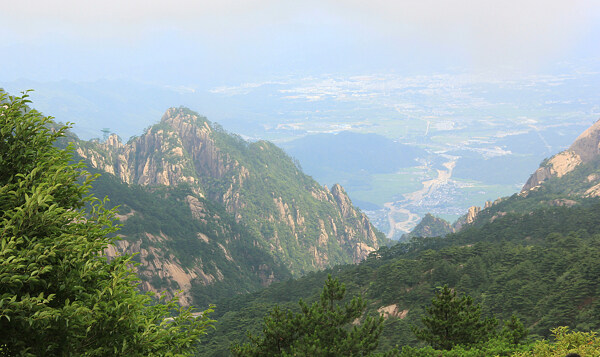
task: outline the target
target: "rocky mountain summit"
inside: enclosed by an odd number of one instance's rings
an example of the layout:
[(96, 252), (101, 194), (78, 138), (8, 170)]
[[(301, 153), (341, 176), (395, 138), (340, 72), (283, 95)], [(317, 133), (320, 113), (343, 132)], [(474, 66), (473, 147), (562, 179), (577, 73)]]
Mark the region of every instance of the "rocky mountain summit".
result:
[[(537, 188), (549, 179), (554, 177), (560, 178), (570, 173), (581, 165), (593, 163), (598, 160), (600, 153), (600, 119), (581, 134), (568, 149), (553, 156), (542, 164), (531, 176), (521, 190), (521, 194), (526, 194), (530, 191)], [(584, 192), (584, 195), (591, 196), (600, 196), (600, 181)], [(589, 182), (594, 182), (599, 181), (600, 175), (586, 177)]]
[[(175, 200), (181, 209), (184, 205), (197, 224), (217, 227), (212, 235), (202, 231), (188, 232), (185, 239), (195, 241), (192, 245), (198, 249), (205, 243), (212, 246), (222, 257), (221, 261), (244, 271), (232, 250), (233, 241), (237, 241), (238, 259), (243, 249), (240, 245), (247, 244), (271, 257), (271, 262), (254, 262), (249, 271), (260, 278), (261, 285), (266, 285), (283, 277), (277, 276), (278, 264), (294, 276), (339, 264), (359, 262), (387, 241), (383, 234), (375, 230), (364, 214), (354, 207), (343, 188), (336, 184), (330, 190), (303, 173), (289, 156), (276, 146), (266, 141), (249, 142), (226, 132), (218, 125), (185, 108), (171, 108), (163, 115), (162, 120), (140, 136), (123, 143), (117, 135), (112, 135), (105, 141), (76, 142), (76, 153), (97, 170), (114, 175), (120, 183), (130, 188), (141, 187), (144, 191), (161, 195), (161, 200)], [(164, 246), (178, 246), (173, 235), (160, 229), (150, 232), (142, 224), (133, 229), (132, 217), (146, 220), (150, 216), (143, 205), (134, 208), (124, 202), (120, 202), (129, 212), (120, 217), (126, 228), (122, 233), (123, 237), (116, 250), (139, 253), (141, 275), (148, 279), (142, 285), (149, 290), (158, 290), (161, 286), (154, 277), (156, 273), (161, 279), (176, 282), (175, 286), (188, 292), (197, 284), (209, 285), (226, 280), (225, 271), (207, 256), (199, 260), (188, 250), (190, 258), (183, 259), (175, 252), (164, 251)], [(153, 220), (158, 221), (168, 218), (156, 216)], [(220, 206), (223, 212), (213, 212)], [(245, 261), (251, 261), (252, 257), (245, 256)], [(244, 234), (232, 232), (244, 230)], [(227, 216), (232, 217), (226, 225)]]

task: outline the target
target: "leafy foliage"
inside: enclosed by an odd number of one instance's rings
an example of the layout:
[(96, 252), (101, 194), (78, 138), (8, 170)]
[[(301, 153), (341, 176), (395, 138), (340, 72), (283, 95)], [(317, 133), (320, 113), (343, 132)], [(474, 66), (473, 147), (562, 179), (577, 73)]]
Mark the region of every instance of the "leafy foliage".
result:
[(562, 326), (551, 330), (555, 341), (551, 342), (546, 340), (539, 341), (535, 343), (531, 351), (528, 351), (514, 354), (514, 357), (562, 357), (567, 356), (572, 353), (582, 356), (600, 356), (600, 339), (596, 332), (570, 332), (567, 326)]
[(51, 119), (27, 107), (27, 95), (15, 97), (0, 94), (0, 146), (0, 332), (1, 352), (8, 355), (81, 355), (96, 356), (119, 355), (137, 356), (156, 355), (187, 355), (193, 352), (195, 344), (213, 322), (208, 318), (211, 308), (195, 316), (192, 310), (180, 308), (175, 300), (156, 304), (149, 295), (138, 293), (131, 257), (121, 256), (108, 262), (103, 251), (115, 241), (114, 211), (105, 209), (104, 203), (88, 194), (94, 177), (83, 171), (83, 164), (71, 164), (72, 151), (58, 149), (52, 144), (65, 133), (66, 127), (56, 128)]
[(511, 356), (516, 353), (530, 351), (533, 345), (529, 344), (520, 344), (516, 345), (510, 343), (504, 339), (500, 338), (494, 338), (480, 344), (467, 346), (457, 345), (449, 350), (437, 350), (430, 346), (419, 348), (408, 346), (404, 346), (400, 354), (401, 357), (478, 357), (501, 356)]
[(359, 325), (355, 323), (349, 327), (352, 322), (361, 317), (366, 308), (366, 303), (361, 297), (355, 297), (349, 302), (340, 307), (336, 302), (344, 300), (345, 286), (329, 275), (322, 292), (319, 301), (314, 303), (310, 306), (302, 300), (298, 301), (302, 313), (294, 314), (290, 311), (283, 312), (277, 307), (265, 318), (262, 337), (249, 336), (251, 342), (243, 346), (236, 345), (232, 349), (234, 356), (279, 356), (283, 355), (322, 356), (360, 356), (371, 355), (377, 346), (379, 337), (382, 330), (383, 317), (376, 318), (368, 316)]

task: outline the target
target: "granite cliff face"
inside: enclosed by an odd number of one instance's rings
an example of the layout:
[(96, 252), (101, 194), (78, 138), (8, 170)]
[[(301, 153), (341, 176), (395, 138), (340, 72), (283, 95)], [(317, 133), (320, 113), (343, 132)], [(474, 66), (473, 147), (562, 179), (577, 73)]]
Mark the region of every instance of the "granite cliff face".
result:
[[(355, 208), (341, 186), (335, 184), (330, 191), (301, 172), (291, 158), (273, 144), (263, 141), (249, 143), (236, 136), (227, 133), (217, 125), (184, 108), (171, 108), (164, 115), (160, 123), (151, 127), (143, 134), (123, 144), (116, 135), (111, 135), (106, 142), (78, 142), (76, 152), (94, 168), (114, 175), (125, 184), (142, 186), (149, 190), (177, 189), (183, 187), (190, 191), (185, 201), (197, 220), (206, 214), (197, 204), (203, 200), (218, 205), (251, 235), (251, 245), (266, 252), (294, 275), (343, 263), (358, 263), (387, 240), (381, 233), (375, 230), (364, 214)], [(194, 280), (209, 284), (222, 278), (216, 272), (209, 274), (198, 268), (200, 262), (184, 263), (150, 248), (158, 241), (171, 239), (163, 231), (153, 235), (136, 234), (138, 244), (132, 238), (118, 247), (122, 250), (141, 252), (142, 269), (149, 269), (178, 282), (179, 288), (189, 289)], [(261, 275), (265, 284), (276, 279), (266, 266), (261, 273), (255, 266), (256, 273)], [(149, 290), (153, 289), (151, 279), (144, 283)], [(227, 252), (227, 245), (222, 242), (223, 251)], [(199, 241), (205, 238), (198, 232)]]
[[(521, 191), (522, 196), (526, 194), (530, 191), (537, 188), (547, 180), (554, 177), (561, 178), (574, 170), (582, 164), (588, 164), (598, 159), (600, 152), (600, 119), (579, 136), (567, 150), (555, 155), (545, 162), (533, 173), (524, 186)], [(598, 196), (595, 189), (587, 193), (592, 196)]]

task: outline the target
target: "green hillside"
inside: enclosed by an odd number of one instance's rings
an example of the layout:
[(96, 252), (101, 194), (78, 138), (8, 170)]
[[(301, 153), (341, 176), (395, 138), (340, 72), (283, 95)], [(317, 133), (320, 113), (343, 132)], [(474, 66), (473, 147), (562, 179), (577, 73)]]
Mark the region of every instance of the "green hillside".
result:
[[(96, 197), (109, 197), (108, 207), (119, 206), (119, 214), (122, 226), (118, 234), (131, 243), (140, 242), (139, 250), (155, 249), (160, 252), (160, 257), (154, 257), (152, 253), (135, 255), (135, 259), (142, 264), (139, 268), (155, 289), (174, 291), (186, 288), (175, 281), (159, 275), (159, 271), (150, 264), (155, 258), (176, 260), (180, 262), (182, 267), (192, 268), (199, 263), (205, 276), (218, 277), (213, 281), (203, 281), (200, 276), (192, 279), (190, 294), (195, 305), (204, 306), (232, 295), (254, 291), (266, 285), (266, 277), (270, 276), (275, 281), (292, 277), (289, 270), (274, 260), (272, 256), (252, 243), (255, 239), (247, 228), (241, 225), (219, 205), (200, 197), (195, 197), (192, 189), (183, 185), (176, 188), (156, 187), (151, 189), (141, 186), (124, 184), (111, 175), (105, 173), (95, 180), (92, 191)], [(204, 218), (200, 219), (194, 216), (187, 201), (192, 196), (202, 205)], [(162, 241), (153, 241), (148, 238), (148, 234), (170, 238)], [(205, 239), (197, 239), (200, 232)]]
[(415, 237), (442, 237), (454, 231), (452, 225), (444, 219), (436, 217), (428, 213), (421, 220), (410, 233), (403, 235), (401, 241), (407, 241)]
[[(540, 186), (525, 193), (515, 194), (512, 196), (504, 198), (498, 201), (491, 206), (481, 211), (477, 216), (474, 225), (482, 225), (498, 217), (511, 213), (525, 213), (540, 209), (543, 209), (551, 207), (580, 205), (587, 206), (596, 202), (595, 195), (590, 195), (594, 186), (598, 184), (597, 180), (600, 179), (600, 175), (596, 174), (600, 171), (600, 159), (595, 159), (589, 163), (583, 164), (578, 166), (572, 171), (560, 177), (552, 177), (548, 179)], [(553, 225), (553, 221), (548, 223)]]
[(272, 283), (338, 264), (359, 262), (388, 241), (383, 234), (374, 229), (364, 214), (356, 209), (341, 186), (323, 187), (301, 171), (296, 162), (278, 147), (266, 141), (247, 142), (187, 108), (172, 108), (167, 111), (160, 122), (146, 129), (142, 135), (122, 143), (117, 135), (111, 135), (104, 141), (83, 141), (72, 135), (58, 144), (65, 147), (69, 141), (75, 147), (76, 160), (83, 160), (92, 172), (101, 174), (93, 189), (97, 196), (110, 198), (110, 206), (120, 206), (118, 217), (123, 225), (117, 245), (107, 250), (109, 257), (124, 252), (136, 255), (142, 290), (158, 292), (166, 291), (171, 295), (182, 289), (182, 304), (205, 305), (232, 295), (255, 291)]
[(310, 274), (300, 279), (274, 284), (263, 291), (230, 299), (217, 304), (216, 314), (218, 322), (216, 331), (207, 339), (203, 355), (227, 355), (230, 342), (243, 341), (247, 329), (256, 333), (263, 316), (276, 304), (281, 307), (296, 309), (298, 298), (313, 302), (329, 272), (346, 284), (348, 296), (362, 295), (370, 302), (369, 309), (373, 311), (394, 305), (392, 315), (386, 321), (380, 345), (382, 351), (397, 345), (419, 345), (409, 327), (418, 324), (437, 287), (445, 284), (473, 297), (476, 303), (481, 303), (486, 316), (494, 315), (506, 321), (515, 313), (535, 337), (548, 336), (551, 328), (566, 324), (577, 330), (592, 330), (600, 328), (600, 303), (597, 299), (600, 293), (600, 267), (597, 263), (600, 258), (600, 202), (590, 200), (589, 204), (572, 207), (552, 207), (524, 214), (509, 214), (479, 226), (473, 226), (443, 238), (415, 238), (412, 242), (381, 249), (359, 265), (340, 266), (320, 272)]

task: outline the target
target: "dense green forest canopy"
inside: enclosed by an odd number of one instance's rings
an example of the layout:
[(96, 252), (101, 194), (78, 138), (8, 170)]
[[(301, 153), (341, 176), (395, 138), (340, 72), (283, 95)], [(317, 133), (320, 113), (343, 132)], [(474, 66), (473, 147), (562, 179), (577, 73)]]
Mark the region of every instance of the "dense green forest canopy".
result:
[(513, 315), (517, 315), (534, 338), (548, 337), (552, 328), (567, 325), (580, 332), (599, 329), (600, 303), (596, 297), (600, 295), (598, 279), (600, 274), (600, 203), (596, 200), (588, 200), (586, 204), (569, 207), (548, 207), (530, 212), (510, 213), (482, 225), (469, 227), (458, 233), (451, 234), (444, 238), (415, 238), (411, 242), (380, 249), (359, 265), (340, 266), (320, 272), (310, 273), (301, 279), (274, 284), (263, 291), (218, 302), (216, 313), (218, 320), (217, 329), (205, 343), (205, 355), (227, 355), (229, 343), (245, 340), (246, 331), (258, 331), (257, 323), (275, 303), (282, 308), (296, 309), (295, 302), (301, 298), (308, 302), (315, 301), (320, 287), (328, 273), (345, 283), (349, 295), (362, 295), (370, 301), (368, 311), (375, 311), (383, 307), (395, 305), (396, 317), (390, 316), (386, 319), (379, 350), (385, 351), (396, 345), (420, 346), (410, 326), (421, 326), (421, 319), (437, 288), (445, 284), (473, 297), (474, 303), (481, 304), (483, 317), (495, 316), (502, 321), (509, 321)]
[(130, 256), (122, 255), (109, 261), (103, 252), (115, 241), (114, 211), (105, 209), (103, 202), (88, 193), (94, 177), (84, 170), (84, 165), (72, 163), (72, 148), (58, 149), (54, 142), (65, 135), (66, 127), (56, 126), (51, 119), (28, 107), (28, 96), (12, 97), (0, 91), (0, 162), (0, 354), (10, 356), (71, 355), (94, 356), (120, 355), (133, 356), (164, 355), (184, 356), (192, 354), (199, 339), (213, 322), (208, 316), (209, 309), (194, 317), (192, 308), (181, 309), (175, 299), (165, 303), (139, 292)]
[[(246, 344), (232, 346), (233, 356), (252, 356), (261, 357), (274, 356), (372, 356), (378, 344), (378, 340), (382, 330), (384, 320), (382, 316), (363, 316), (367, 305), (366, 301), (359, 296), (355, 296), (348, 302), (344, 304), (339, 303), (345, 298), (345, 286), (329, 275), (322, 290), (319, 300), (310, 305), (301, 300), (299, 301), (300, 313), (295, 314), (290, 311), (282, 311), (277, 306), (265, 317), (261, 336), (249, 336), (250, 342)], [(362, 319), (361, 323), (357, 325), (356, 320)]]

